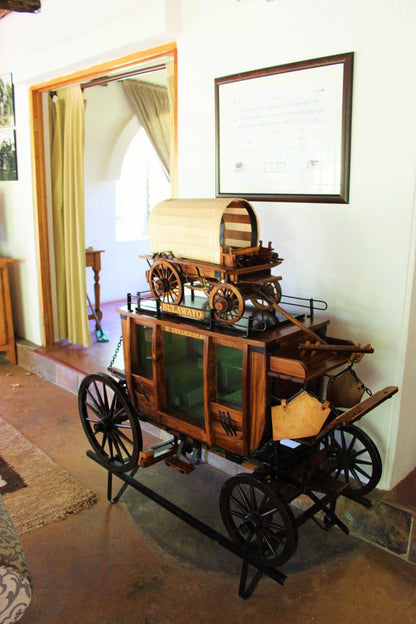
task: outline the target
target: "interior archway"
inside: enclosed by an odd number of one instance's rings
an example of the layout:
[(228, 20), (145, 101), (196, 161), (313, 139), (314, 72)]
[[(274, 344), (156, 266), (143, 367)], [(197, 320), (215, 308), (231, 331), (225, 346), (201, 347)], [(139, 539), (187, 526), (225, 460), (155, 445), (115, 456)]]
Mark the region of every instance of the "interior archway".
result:
[(108, 62), (36, 85), (31, 88), (32, 136), (34, 167), (36, 210), (35, 219), (38, 250), (38, 268), (40, 279), (40, 298), (43, 346), (54, 344), (54, 315), (51, 280), (51, 255), (49, 251), (49, 226), (47, 199), (44, 124), (43, 119), (43, 104), (42, 99), (45, 92), (88, 81), (106, 79), (128, 71), (132, 75), (140, 72), (140, 68), (161, 60), (166, 59), (173, 61), (173, 139), (171, 165), (171, 181), (173, 194), (176, 187), (177, 171), (177, 51), (175, 43), (170, 43)]

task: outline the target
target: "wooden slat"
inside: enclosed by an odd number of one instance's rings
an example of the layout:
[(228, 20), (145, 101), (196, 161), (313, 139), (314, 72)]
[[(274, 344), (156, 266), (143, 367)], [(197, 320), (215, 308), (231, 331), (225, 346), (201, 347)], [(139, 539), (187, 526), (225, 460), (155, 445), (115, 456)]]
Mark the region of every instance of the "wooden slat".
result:
[(227, 241), (231, 239), (235, 239), (245, 241), (250, 241), (251, 239), (251, 233), (250, 231), (238, 230), (233, 230), (226, 228), (224, 232), (224, 243), (228, 245)]
[(205, 422), (205, 426), (208, 444), (212, 445), (212, 410), (211, 405), (216, 397), (216, 382), (215, 359), (215, 346), (210, 336), (205, 336), (204, 343), (204, 360), (203, 364), (204, 368), (204, 402)]
[(223, 221), (226, 223), (242, 223), (251, 225), (251, 223), (250, 218), (248, 214), (243, 215), (233, 214), (228, 214), (226, 211), (223, 215)]
[(269, 370), (271, 373), (275, 373), (289, 376), (298, 378), (302, 380), (306, 378), (307, 374), (307, 370), (305, 364), (299, 360), (272, 356), (271, 355), (269, 363)]
[(250, 357), (250, 417), (251, 421), (250, 426), (250, 451), (255, 450), (259, 445), (264, 432), (266, 417), (266, 385), (267, 381), (266, 366), (266, 355), (258, 352), (251, 352)]

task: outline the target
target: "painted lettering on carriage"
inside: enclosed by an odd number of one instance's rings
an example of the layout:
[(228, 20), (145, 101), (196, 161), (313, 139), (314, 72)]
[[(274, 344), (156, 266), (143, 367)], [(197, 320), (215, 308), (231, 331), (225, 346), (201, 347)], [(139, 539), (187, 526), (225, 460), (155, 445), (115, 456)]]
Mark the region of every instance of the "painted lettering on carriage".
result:
[(163, 329), (168, 332), (184, 336), (191, 338), (202, 340), (204, 340), (204, 336), (193, 332), (173, 327), (164, 327)]
[(200, 320), (204, 320), (205, 314), (203, 310), (201, 310), (184, 306), (174, 305), (175, 304), (162, 303), (161, 307), (163, 312), (172, 313), (180, 315), (198, 319)]

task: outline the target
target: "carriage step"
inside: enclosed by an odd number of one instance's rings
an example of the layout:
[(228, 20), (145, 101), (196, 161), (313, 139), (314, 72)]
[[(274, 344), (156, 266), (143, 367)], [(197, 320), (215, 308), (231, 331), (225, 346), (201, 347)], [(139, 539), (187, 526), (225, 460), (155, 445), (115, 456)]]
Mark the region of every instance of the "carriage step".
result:
[(194, 471), (195, 467), (193, 465), (182, 460), (178, 456), (173, 456), (165, 459), (165, 464), (169, 466), (174, 468), (183, 474), (188, 474), (193, 471)]
[(160, 446), (160, 448), (156, 447), (153, 447), (144, 451), (141, 451), (139, 455), (139, 462), (140, 467), (145, 468), (153, 465), (173, 455), (177, 452), (177, 445), (173, 446), (165, 444)]

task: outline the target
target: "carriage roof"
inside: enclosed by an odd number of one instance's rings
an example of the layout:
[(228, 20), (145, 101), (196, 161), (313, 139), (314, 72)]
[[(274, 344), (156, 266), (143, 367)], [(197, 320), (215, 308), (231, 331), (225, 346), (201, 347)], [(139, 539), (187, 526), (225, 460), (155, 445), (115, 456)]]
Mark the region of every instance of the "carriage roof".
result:
[(154, 207), (149, 217), (148, 234), (152, 253), (171, 252), (175, 257), (191, 259), (221, 264), (221, 248), (226, 252), (230, 247), (245, 248), (258, 246), (258, 224), (257, 217), (252, 207), (246, 200), (234, 198), (220, 199), (172, 199), (161, 202)]

